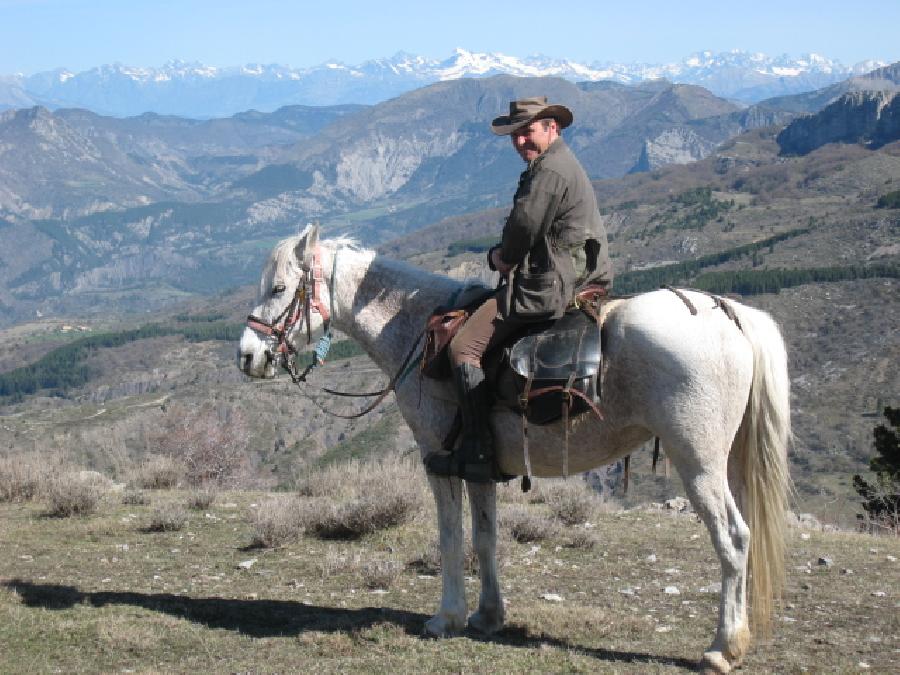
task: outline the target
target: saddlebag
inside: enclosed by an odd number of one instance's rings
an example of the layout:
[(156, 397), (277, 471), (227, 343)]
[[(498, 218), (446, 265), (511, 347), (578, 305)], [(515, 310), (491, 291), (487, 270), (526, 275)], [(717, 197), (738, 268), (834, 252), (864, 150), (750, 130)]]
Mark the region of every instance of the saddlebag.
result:
[(593, 317), (579, 309), (566, 314), (545, 331), (528, 335), (518, 340), (509, 350), (509, 365), (515, 373), (520, 408), (530, 424), (543, 425), (577, 416), (592, 409), (596, 412), (599, 399), (599, 379), (601, 368), (601, 336), (600, 327)]

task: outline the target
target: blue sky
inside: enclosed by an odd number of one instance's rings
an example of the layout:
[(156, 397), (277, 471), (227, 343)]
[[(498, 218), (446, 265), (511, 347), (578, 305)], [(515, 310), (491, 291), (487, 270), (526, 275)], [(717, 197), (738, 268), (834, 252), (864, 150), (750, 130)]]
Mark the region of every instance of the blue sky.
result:
[(454, 0), (450, 2), (357, 0), (276, 2), (272, 0), (0, 0), (0, 74), (31, 73), (63, 66), (78, 71), (102, 64), (118, 62), (138, 66), (157, 66), (175, 58), (219, 66), (274, 62), (301, 68), (334, 59), (353, 64), (403, 51), (438, 58), (448, 57), (456, 46), (473, 51), (496, 51), (520, 57), (535, 53), (587, 62), (608, 61), (676, 62), (694, 51), (737, 49), (795, 56), (814, 51), (849, 65), (865, 59), (900, 60), (900, 0), (804, 0), (698, 1), (646, 0), (642, 1), (556, 0), (505, 2)]

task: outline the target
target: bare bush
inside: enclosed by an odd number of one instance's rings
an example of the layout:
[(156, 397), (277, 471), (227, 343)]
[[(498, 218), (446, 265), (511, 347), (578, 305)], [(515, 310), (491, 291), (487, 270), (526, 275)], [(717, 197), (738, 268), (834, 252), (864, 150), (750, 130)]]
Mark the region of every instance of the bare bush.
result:
[(189, 509), (196, 510), (204, 510), (208, 508), (214, 503), (217, 496), (217, 489), (213, 486), (206, 486), (194, 490), (189, 496), (186, 504)]
[(140, 488), (149, 489), (170, 489), (175, 488), (184, 472), (184, 467), (171, 456), (156, 454), (152, 454), (139, 467), (132, 481)]
[(185, 525), (188, 519), (186, 511), (179, 505), (170, 503), (166, 503), (157, 507), (153, 512), (150, 520), (145, 530), (151, 532), (161, 532), (180, 531)]
[(570, 538), (567, 547), (576, 549), (587, 550), (592, 550), (597, 545), (599, 540), (597, 535), (589, 529), (575, 529)]
[(234, 487), (240, 486), (249, 473), (248, 449), (251, 434), (249, 425), (240, 410), (234, 409), (216, 411), (209, 408), (197, 410), (173, 408), (169, 416), (171, 420), (170, 425), (152, 440), (162, 453), (181, 462), (184, 467), (184, 481), (190, 485), (214, 485)]
[(502, 512), (499, 518), (500, 526), (508, 531), (514, 540), (523, 543), (537, 542), (549, 539), (555, 532), (555, 522), (544, 516), (537, 514), (527, 508), (515, 506)]
[(86, 472), (87, 476), (74, 473), (67, 473), (48, 479), (46, 483), (45, 494), (48, 505), (48, 515), (59, 517), (68, 517), (78, 515), (87, 515), (95, 512), (100, 503), (106, 489), (106, 482), (98, 479), (92, 472)]
[(152, 502), (149, 497), (143, 490), (128, 489), (123, 492), (122, 499), (122, 505), (128, 505), (141, 506), (148, 505)]
[(390, 494), (375, 494), (337, 505), (320, 499), (305, 505), (301, 517), (302, 527), (306, 531), (322, 539), (356, 539), (371, 533), (401, 524), (413, 515), (420, 506), (415, 498), (400, 492)]
[(424, 501), (427, 491), (427, 482), (420, 460), (416, 457), (398, 454), (390, 454), (365, 460), (352, 459), (344, 463), (332, 464), (309, 472), (298, 479), (297, 492), (300, 496), (317, 497), (327, 497), (331, 499), (353, 499), (365, 494), (380, 493), (392, 489), (401, 490), (408, 494), (417, 494), (417, 499)]
[(280, 546), (298, 539), (303, 531), (301, 511), (301, 504), (297, 498), (292, 496), (280, 496), (263, 502), (255, 512), (252, 521), (253, 531), (251, 545), (255, 547), (272, 548)]
[(420, 463), (408, 457), (394, 455), (362, 462), (353, 460), (344, 464), (328, 466), (304, 477), (297, 486), (300, 495), (316, 498), (303, 506), (301, 517), (304, 530), (318, 537), (326, 539), (355, 539), (370, 533), (401, 524), (419, 513), (425, 501), (426, 484)]
[(12, 502), (29, 501), (37, 497), (46, 478), (46, 471), (39, 457), (30, 456), (0, 457), (0, 502)]
[(366, 587), (370, 589), (388, 589), (393, 585), (400, 575), (402, 571), (402, 565), (396, 559), (389, 559), (377, 560), (368, 560), (362, 564), (362, 572), (363, 582)]
[(571, 526), (581, 524), (587, 521), (596, 514), (600, 503), (600, 499), (587, 483), (579, 478), (570, 480), (546, 482), (541, 490), (544, 501), (548, 506), (552, 515), (566, 525)]

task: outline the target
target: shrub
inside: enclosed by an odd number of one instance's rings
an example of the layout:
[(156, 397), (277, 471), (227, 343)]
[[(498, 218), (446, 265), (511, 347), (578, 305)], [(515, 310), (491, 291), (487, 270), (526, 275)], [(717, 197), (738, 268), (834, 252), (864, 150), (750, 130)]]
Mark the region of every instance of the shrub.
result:
[(419, 462), (407, 457), (394, 455), (366, 461), (352, 460), (343, 464), (331, 465), (307, 475), (297, 484), (300, 495), (315, 498), (301, 509), (302, 528), (306, 531), (323, 539), (355, 539), (370, 533), (401, 524), (411, 518), (421, 510), (425, 500), (426, 482)]
[(151, 501), (148, 495), (141, 490), (129, 489), (123, 493), (122, 500), (122, 505), (131, 505), (140, 506), (149, 505)]
[(389, 589), (400, 575), (402, 570), (402, 566), (397, 560), (391, 559), (383, 560), (372, 560), (365, 562), (362, 567), (363, 584), (370, 589)]
[(214, 502), (217, 496), (217, 492), (214, 486), (207, 486), (193, 491), (188, 498), (187, 507), (194, 510), (204, 510), (210, 507)]
[(140, 487), (146, 489), (171, 489), (176, 487), (184, 471), (183, 466), (172, 457), (164, 455), (155, 454), (149, 456), (141, 465), (133, 481)]
[(549, 539), (554, 533), (554, 523), (549, 518), (536, 514), (524, 507), (513, 507), (501, 513), (499, 519), (501, 527), (508, 530), (513, 539), (521, 543), (537, 542)]
[(46, 490), (46, 497), (48, 504), (48, 515), (59, 517), (66, 517), (78, 515), (86, 515), (95, 512), (104, 494), (105, 485), (93, 475), (82, 476), (74, 473), (67, 473), (53, 478), (47, 481)]
[(364, 495), (401, 491), (405, 494), (413, 495), (416, 500), (425, 501), (427, 483), (420, 461), (416, 458), (395, 454), (389, 454), (384, 456), (364, 460), (352, 459), (343, 463), (335, 463), (314, 470), (299, 478), (297, 484), (297, 493), (302, 496), (313, 497), (326, 497), (330, 499), (352, 499)]
[(173, 408), (170, 413), (173, 422), (153, 440), (163, 454), (176, 459), (183, 465), (183, 478), (188, 485), (222, 485), (237, 486), (248, 470), (248, 456), (247, 449), (250, 444), (250, 429), (242, 413), (236, 409), (221, 411), (209, 409), (194, 410)]
[(302, 534), (303, 529), (301, 513), (301, 504), (296, 497), (281, 496), (263, 502), (255, 512), (252, 521), (253, 532), (250, 546), (265, 548), (272, 548), (280, 546), (295, 540)]
[(581, 524), (589, 520), (591, 516), (595, 514), (599, 503), (599, 499), (585, 481), (580, 478), (564, 481), (555, 481), (543, 484), (541, 490), (552, 515), (566, 525), (571, 526)]
[(875, 475), (874, 480), (866, 480), (858, 474), (853, 477), (854, 488), (863, 499), (862, 506), (866, 515), (861, 514), (857, 517), (873, 531), (880, 529), (897, 534), (900, 533), (900, 408), (885, 407), (883, 413), (888, 424), (877, 425), (873, 432), (874, 441), (873, 446), (877, 455), (870, 460), (869, 468)]
[(896, 190), (885, 194), (879, 197), (876, 204), (876, 208), (895, 209), (900, 209), (900, 190)]
[(598, 537), (590, 530), (586, 529), (576, 529), (572, 534), (567, 547), (584, 550), (591, 550), (598, 544)]
[(179, 531), (183, 528), (187, 521), (187, 513), (181, 506), (171, 503), (167, 503), (157, 507), (154, 511), (148, 524), (146, 530), (150, 532), (162, 532)]
[(23, 501), (30, 501), (37, 496), (45, 479), (45, 471), (37, 458), (17, 456), (0, 458), (0, 502)]
[(301, 521), (304, 530), (322, 539), (356, 539), (376, 531), (402, 524), (418, 510), (419, 504), (414, 497), (398, 492), (393, 494), (375, 494), (340, 504), (334, 504), (324, 501), (313, 502), (306, 505), (302, 512)]

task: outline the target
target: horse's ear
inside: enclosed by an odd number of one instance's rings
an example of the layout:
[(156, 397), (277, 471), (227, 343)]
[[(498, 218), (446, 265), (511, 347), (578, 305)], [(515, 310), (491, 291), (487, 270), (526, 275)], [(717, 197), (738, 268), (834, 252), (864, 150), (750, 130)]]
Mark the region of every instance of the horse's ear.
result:
[(317, 221), (315, 224), (309, 224), (306, 229), (304, 235), (298, 243), (295, 252), (297, 259), (300, 260), (307, 269), (311, 267), (315, 249), (318, 244), (319, 232), (319, 225)]

